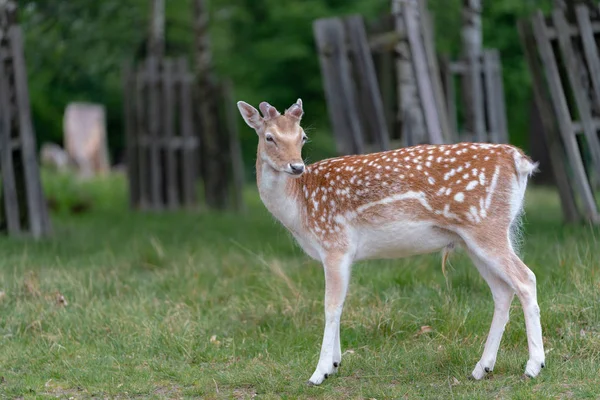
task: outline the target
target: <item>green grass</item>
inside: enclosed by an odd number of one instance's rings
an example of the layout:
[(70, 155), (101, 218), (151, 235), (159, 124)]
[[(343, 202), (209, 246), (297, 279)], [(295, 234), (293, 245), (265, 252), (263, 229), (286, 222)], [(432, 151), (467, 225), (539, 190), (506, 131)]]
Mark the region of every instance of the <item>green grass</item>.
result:
[[(243, 217), (226, 213), (132, 213), (128, 211), (124, 180), (120, 176), (80, 185), (64, 178), (44, 176), (47, 192), (58, 197), (68, 192), (94, 201), (90, 213), (71, 215), (63, 209), (53, 216), (54, 237), (39, 242), (4, 238), (0, 239), (0, 349), (0, 395), (10, 398), (164, 397), (235, 398), (344, 398), (596, 398), (600, 397), (600, 229), (587, 226), (562, 226), (556, 193), (538, 188), (529, 192), (525, 229), (524, 261), (536, 272), (548, 366), (534, 381), (521, 378), (528, 355), (524, 323), (519, 301), (515, 300), (493, 375), (481, 383), (465, 379), (480, 357), (494, 309), (489, 289), (463, 254), (452, 255), (448, 287), (441, 272), (439, 255), (356, 264), (342, 323), (343, 364), (339, 373), (317, 388), (305, 385), (317, 363), (323, 326), (323, 279), (321, 266), (305, 257), (286, 232), (268, 214), (251, 188), (247, 193), (249, 212)], [(417, 335), (425, 324), (433, 331)], [(56, 300), (59, 293), (65, 297), (66, 306)]]

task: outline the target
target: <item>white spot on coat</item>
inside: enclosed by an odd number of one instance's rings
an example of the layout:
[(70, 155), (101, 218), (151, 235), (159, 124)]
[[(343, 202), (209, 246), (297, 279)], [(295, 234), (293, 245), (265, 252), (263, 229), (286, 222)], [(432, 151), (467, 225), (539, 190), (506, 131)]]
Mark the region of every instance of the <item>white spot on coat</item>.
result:
[(466, 185), (466, 190), (469, 191), (474, 189), (479, 183), (480, 182), (476, 181), (477, 180), (469, 182), (467, 186)]

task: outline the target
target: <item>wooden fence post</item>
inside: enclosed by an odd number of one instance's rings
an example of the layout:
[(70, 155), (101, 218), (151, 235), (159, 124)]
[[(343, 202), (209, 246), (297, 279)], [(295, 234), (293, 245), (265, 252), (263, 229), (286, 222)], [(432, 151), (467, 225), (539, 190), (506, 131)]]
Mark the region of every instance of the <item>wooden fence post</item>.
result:
[(487, 116), (488, 126), (488, 135), (490, 140), (495, 143), (500, 143), (500, 126), (498, 112), (499, 107), (497, 103), (498, 95), (496, 92), (495, 78), (495, 64), (494, 55), (487, 51), (482, 53), (483, 73), (483, 77), (484, 83), (486, 104), (485, 111)]
[(342, 22), (336, 18), (316, 20), (313, 24), (313, 29), (317, 44), (323, 80), (329, 115), (336, 141), (337, 152), (341, 154), (359, 154), (364, 152), (365, 148), (355, 93), (352, 85), (351, 70), (347, 57), (348, 51), (345, 40), (344, 29)]
[(25, 62), (23, 52), (23, 41), (20, 27), (15, 25), (9, 28), (8, 35), (13, 61), (14, 83), (20, 135), (26, 193), (27, 211), (29, 227), (34, 237), (39, 237), (50, 232), (51, 228), (44, 196), (42, 190), (36, 151), (35, 138), (31, 117)]
[(463, 95), (465, 98), (464, 104), (469, 105), (466, 110), (468, 116), (467, 121), (468, 130), (472, 133), (474, 139), (480, 142), (486, 142), (485, 126), (484, 101), (482, 94), (483, 90), (481, 78), (481, 64), (480, 62), (482, 41), (481, 28), (481, 0), (464, 0), (463, 13), (463, 27), (462, 31), (463, 43), (463, 56), (467, 65), (467, 79), (463, 81)]
[[(395, 44), (398, 40), (394, 31), (394, 17), (390, 14), (378, 18), (370, 22), (367, 27), (368, 37), (367, 37), (369, 49), (375, 67), (377, 80), (381, 94), (381, 100), (383, 105), (384, 115), (390, 142), (401, 138), (401, 131), (399, 121), (397, 114), (396, 79), (395, 55), (394, 50)], [(390, 36), (395, 39), (389, 40)], [(384, 43), (380, 40), (385, 38)], [(394, 147), (391, 143), (390, 146)]]
[(137, 175), (139, 178), (139, 207), (144, 210), (149, 208), (151, 204), (150, 189), (149, 158), (150, 138), (148, 134), (147, 100), (148, 90), (148, 81), (145, 76), (144, 70), (145, 65), (143, 63), (137, 67), (137, 71), (134, 79), (135, 85), (135, 89), (134, 93), (135, 97), (135, 118), (136, 124), (135, 136), (138, 145), (139, 163), (137, 166)]
[(553, 10), (552, 17), (558, 38), (559, 47), (563, 56), (563, 60), (564, 64), (570, 84), (573, 90), (573, 95), (575, 99), (584, 133), (588, 143), (596, 172), (600, 175), (600, 142), (595, 127), (593, 126), (591, 105), (586, 92), (581, 83), (576, 57), (572, 45), (568, 24), (564, 15), (560, 10)]
[[(4, 215), (6, 219), (7, 229), (9, 235), (15, 235), (20, 234), (22, 229), (19, 214), (19, 203), (17, 195), (17, 188), (15, 180), (15, 171), (13, 159), (13, 152), (15, 149), (11, 135), (12, 128), (11, 125), (12, 115), (11, 117), (10, 85), (5, 67), (3, 61), (0, 64), (0, 156), (2, 179)], [(3, 60), (7, 57), (5, 50), (0, 47), (0, 60)]]
[(163, 114), (160, 105), (160, 100), (161, 96), (160, 89), (160, 81), (159, 60), (153, 56), (149, 56), (146, 63), (147, 82), (149, 93), (148, 99), (149, 105), (148, 119), (150, 144), (149, 142), (150, 163), (149, 167), (150, 171), (151, 204), (151, 208), (159, 212), (163, 207), (162, 194), (163, 178), (163, 166), (160, 155), (160, 143), (162, 131), (162, 118)]
[(193, 108), (194, 98), (193, 94), (194, 78), (189, 69), (188, 64), (185, 58), (180, 58), (178, 61), (180, 82), (179, 101), (180, 112), (179, 113), (180, 121), (181, 137), (184, 144), (181, 150), (182, 166), (182, 181), (183, 191), (181, 196), (183, 200), (184, 207), (191, 208), (195, 206), (197, 202), (196, 184), (197, 182), (197, 173), (199, 164), (197, 160), (200, 154), (198, 141), (198, 137), (194, 131), (194, 115)]
[(432, 85), (432, 78), (428, 72), (427, 63), (424, 49), (419, 27), (417, 23), (418, 19), (417, 10), (412, 2), (406, 2), (403, 7), (402, 12), (407, 33), (411, 52), (413, 71), (417, 81), (417, 85), (429, 138), (430, 144), (441, 144), (445, 142), (443, 135), (440, 117)]
[(389, 132), (387, 128), (381, 95), (378, 84), (374, 65), (368, 44), (363, 20), (361, 16), (351, 16), (344, 20), (345, 29), (347, 33), (349, 45), (349, 49), (353, 57), (353, 64), (355, 68), (355, 76), (358, 87), (358, 98), (362, 100), (359, 112), (362, 115), (363, 127), (375, 140), (377, 151), (390, 150)]
[(437, 112), (438, 112), (439, 121), (443, 139), (445, 143), (454, 142), (457, 140), (457, 132), (451, 127), (447, 111), (440, 73), (440, 67), (438, 63), (438, 58), (435, 50), (434, 27), (431, 17), (426, 5), (426, 0), (420, 0), (418, 3), (418, 9), (421, 19), (420, 28), (421, 26), (421, 35), (430, 79)]
[(18, 235), (26, 232), (37, 238), (49, 234), (51, 227), (46, 203), (43, 193), (37, 156), (34, 131), (31, 116), (27, 76), (23, 48), (23, 39), (21, 29), (17, 24), (16, 13), (17, 7), (16, 2), (5, 0), (0, 3), (0, 35), (2, 39), (0, 46), (0, 165), (2, 176), (2, 212), (1, 229), (12, 235)]
[(590, 77), (592, 82), (593, 92), (595, 96), (596, 103), (600, 103), (600, 58), (597, 45), (595, 41), (594, 34), (590, 20), (590, 12), (588, 7), (584, 6), (580, 6), (575, 9), (577, 21), (581, 36), (585, 58), (590, 70)]
[(543, 128), (542, 130), (545, 137), (548, 148), (550, 158), (552, 162), (552, 169), (555, 179), (560, 197), (563, 216), (566, 222), (576, 222), (582, 218), (577, 207), (572, 186), (567, 173), (568, 169), (568, 164), (564, 154), (555, 116), (549, 103), (549, 95), (540, 72), (542, 68), (537, 56), (535, 47), (536, 45), (531, 28), (525, 19), (518, 22), (518, 29), (526, 59), (533, 82), (533, 92), (535, 101)]
[(492, 54), (492, 61), (495, 66), (495, 83), (493, 87), (496, 94), (496, 99), (495, 103), (497, 107), (497, 124), (499, 132), (498, 137), (499, 143), (509, 143), (509, 139), (506, 116), (504, 89), (503, 80), (502, 65), (499, 52), (496, 48), (488, 51)]
[(561, 82), (560, 74), (550, 41), (550, 36), (542, 13), (539, 10), (532, 19), (534, 36), (539, 54), (546, 77), (554, 111), (557, 118), (559, 129), (571, 168), (573, 169), (573, 176), (584, 206), (586, 217), (593, 221), (600, 221), (594, 196), (587, 178), (585, 169), (576, 138), (576, 133), (573, 129), (573, 122), (571, 118), (567, 101)]
[(161, 109), (164, 111), (163, 122), (163, 137), (164, 143), (163, 147), (165, 154), (165, 165), (166, 202), (167, 208), (171, 210), (177, 209), (180, 206), (179, 187), (177, 176), (178, 170), (176, 160), (178, 150), (176, 133), (175, 128), (175, 95), (174, 90), (176, 75), (176, 70), (173, 61), (169, 59), (164, 59), (162, 63), (162, 77), (161, 81), (162, 87)]
[[(479, 79), (480, 84), (477, 90), (478, 94), (474, 96), (472, 73), (473, 69), (472, 61), (464, 57), (458, 61), (454, 62), (447, 60), (443, 63), (442, 70), (446, 87), (445, 93), (447, 100), (449, 117), (458, 134), (458, 140), (475, 140), (485, 142), (508, 143), (508, 136), (506, 126), (505, 102), (501, 72), (501, 64), (497, 50), (484, 50), (482, 55), (475, 60), (479, 64), (475, 68), (482, 75)], [(462, 105), (465, 112), (466, 130), (458, 132), (458, 120), (456, 102), (456, 89), (454, 83), (454, 74), (458, 75), (462, 84)], [(471, 129), (474, 125), (474, 115), (479, 120), (478, 125), (483, 124), (481, 137), (474, 137)], [(481, 99), (482, 103), (477, 106), (471, 103), (475, 97)], [(471, 93), (465, 95), (465, 91)], [(479, 116), (480, 111), (484, 113)], [(479, 111), (474, 111), (477, 107)]]
[(441, 74), (443, 75), (444, 92), (446, 100), (447, 114), (450, 126), (449, 131), (452, 132), (452, 142), (459, 142), (459, 130), (457, 110), (456, 99), (457, 93), (454, 75), (451, 69), (451, 62), (449, 56), (443, 56), (440, 63)]
[(401, 121), (402, 139), (403, 144), (411, 143), (416, 144), (426, 139), (427, 133), (421, 100), (417, 86), (415, 73), (412, 64), (412, 55), (410, 45), (408, 39), (407, 27), (403, 16), (404, 0), (392, 0), (392, 14), (394, 18), (394, 27), (398, 40), (395, 47), (396, 58), (397, 92), (397, 120)]

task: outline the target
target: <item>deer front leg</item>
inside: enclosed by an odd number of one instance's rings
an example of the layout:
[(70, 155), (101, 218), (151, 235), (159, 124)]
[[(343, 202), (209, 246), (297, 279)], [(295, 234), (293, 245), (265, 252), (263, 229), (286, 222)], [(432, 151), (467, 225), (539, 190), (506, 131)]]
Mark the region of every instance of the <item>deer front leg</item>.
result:
[(337, 372), (337, 367), (338, 369), (341, 365), (341, 353), (340, 332), (340, 324), (338, 324), (338, 328), (337, 328), (334, 346), (333, 359), (333, 365), (336, 370), (335, 372)]
[(319, 385), (330, 375), (336, 372), (341, 360), (341, 351), (339, 335), (340, 324), (340, 320), (349, 282), (350, 274), (351, 260), (350, 256), (342, 254), (327, 255), (324, 261), (325, 284), (325, 326), (323, 339), (319, 361), (316, 369), (308, 383), (314, 385)]

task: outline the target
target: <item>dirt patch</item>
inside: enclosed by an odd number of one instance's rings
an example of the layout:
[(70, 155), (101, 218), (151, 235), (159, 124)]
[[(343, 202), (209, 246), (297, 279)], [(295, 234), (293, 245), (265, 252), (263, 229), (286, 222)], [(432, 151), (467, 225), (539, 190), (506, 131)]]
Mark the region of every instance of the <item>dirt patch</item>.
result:
[(88, 392), (84, 389), (79, 387), (75, 388), (67, 388), (51, 379), (46, 382), (44, 386), (46, 390), (38, 394), (42, 395), (56, 397), (62, 399), (77, 399), (83, 397)]
[(177, 385), (173, 385), (165, 386), (167, 385), (162, 385), (155, 388), (153, 393), (158, 396), (162, 398), (175, 399), (179, 399), (183, 397), (181, 393), (181, 386)]
[(233, 396), (234, 398), (239, 400), (244, 399), (251, 399), (256, 398), (257, 394), (254, 388), (250, 386), (246, 386), (248, 387), (244, 387), (233, 389)]

